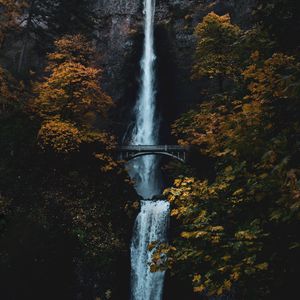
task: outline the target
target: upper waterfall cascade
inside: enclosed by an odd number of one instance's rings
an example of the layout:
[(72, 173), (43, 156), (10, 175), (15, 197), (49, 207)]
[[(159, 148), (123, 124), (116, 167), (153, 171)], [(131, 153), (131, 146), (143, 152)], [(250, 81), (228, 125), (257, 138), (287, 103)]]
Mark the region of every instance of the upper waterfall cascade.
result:
[[(131, 265), (132, 271), (131, 300), (161, 300), (163, 291), (164, 272), (160, 272), (152, 273), (149, 266), (153, 252), (148, 250), (148, 245), (153, 242), (162, 242), (166, 241), (169, 213), (169, 203), (166, 201), (157, 201), (145, 200), (141, 202), (141, 210), (135, 222), (133, 233), (131, 248)], [(138, 98), (134, 109), (135, 117), (135, 126), (131, 135), (131, 145), (157, 145), (159, 139), (158, 135), (159, 129), (159, 119), (157, 115), (155, 98), (156, 94), (155, 87), (155, 64), (156, 58), (154, 48), (154, 30), (155, 8), (155, 0), (144, 0), (144, 42), (143, 55), (141, 61), (141, 83)], [(130, 176), (135, 182), (137, 192), (145, 199), (151, 199), (152, 197), (161, 193), (161, 185), (157, 157), (153, 155), (147, 155), (135, 159), (128, 164), (128, 168)]]

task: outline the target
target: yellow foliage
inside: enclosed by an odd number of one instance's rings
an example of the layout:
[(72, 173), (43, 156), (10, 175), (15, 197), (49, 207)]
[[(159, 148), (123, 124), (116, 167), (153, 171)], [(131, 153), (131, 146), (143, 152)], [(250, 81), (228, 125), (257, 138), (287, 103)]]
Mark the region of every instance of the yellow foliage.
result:
[(200, 293), (204, 291), (205, 290), (205, 286), (203, 285), (199, 285), (201, 286), (197, 286), (193, 288), (194, 292), (196, 293)]
[(48, 58), (50, 62), (50, 69), (56, 67), (61, 64), (67, 62), (73, 62), (81, 64), (86, 66), (90, 63), (95, 53), (95, 50), (91, 43), (81, 34), (74, 35), (68, 35), (64, 36), (55, 42), (55, 52), (48, 54)]
[(252, 80), (248, 86), (251, 93), (251, 98), (254, 100), (259, 100), (263, 103), (276, 99), (281, 98), (285, 99), (288, 95), (287, 91), (288, 87), (295, 83), (298, 80), (295, 76), (300, 69), (300, 64), (296, 62), (294, 57), (286, 55), (282, 53), (275, 53), (270, 59), (265, 60), (261, 67), (257, 61), (257, 54), (253, 52), (252, 58), (255, 63), (251, 65), (243, 72), (244, 78)]
[(71, 152), (78, 151), (81, 143), (80, 133), (78, 129), (72, 124), (67, 122), (63, 122), (55, 120), (51, 121), (45, 122), (42, 126), (38, 134), (38, 139), (40, 147), (44, 150), (50, 149), (57, 153), (63, 153), (67, 154)]
[(226, 262), (230, 260), (231, 258), (231, 256), (229, 255), (225, 255), (227, 256), (223, 256), (222, 259), (223, 260)]
[(113, 104), (112, 98), (102, 91), (99, 80), (101, 76), (102, 70), (91, 67), (88, 64), (94, 53), (94, 49), (86, 39), (81, 35), (75, 35), (73, 36), (65, 36), (55, 42), (56, 51), (48, 55), (50, 63), (46, 69), (49, 73), (43, 82), (37, 83), (34, 89), (36, 96), (29, 105), (29, 109), (37, 115), (43, 122), (42, 126), (39, 132), (38, 138), (40, 146), (45, 150), (51, 150), (57, 153), (69, 153), (80, 150), (80, 146), (85, 146), (89, 145), (89, 149), (98, 149), (89, 152), (96, 159), (102, 172), (109, 172), (115, 168), (117, 164), (107, 153), (108, 150), (114, 149), (116, 142), (114, 136), (105, 132), (95, 128), (96, 123), (103, 123), (106, 119), (108, 110)]
[(225, 75), (234, 77), (239, 69), (235, 63), (239, 61), (239, 57), (234, 46), (237, 42), (241, 32), (240, 28), (238, 26), (231, 24), (230, 16), (228, 14), (220, 16), (213, 12), (210, 12), (196, 28), (195, 32), (198, 40), (196, 51), (196, 61), (193, 70), (193, 77), (197, 79), (206, 76), (211, 78)]
[(220, 296), (222, 295), (224, 291), (223, 287), (219, 287), (217, 290), (217, 295)]
[(233, 196), (237, 196), (243, 193), (245, 191), (241, 188), (237, 190), (233, 193)]
[(236, 239), (241, 240), (255, 240), (257, 238), (256, 235), (249, 231), (240, 231), (235, 234)]
[(72, 62), (67, 62), (60, 65), (52, 71), (51, 75), (45, 81), (37, 85), (35, 89), (38, 96), (32, 104), (33, 110), (43, 118), (61, 117), (62, 118), (69, 117), (73, 122), (77, 122), (83, 119), (85, 114), (91, 111), (97, 112), (104, 117), (108, 108), (112, 106), (112, 99), (103, 92), (100, 87), (98, 82), (99, 70), (92, 68), (86, 67), (78, 63)]
[(0, 0), (0, 9), (1, 13), (0, 20), (0, 46), (1, 46), (4, 40), (5, 36), (7, 32), (18, 27), (17, 21), (20, 16), (22, 12), (22, 9), (26, 6), (26, 2), (21, 0), (22, 1), (12, 0)]
[(220, 232), (224, 231), (224, 227), (222, 226), (214, 226), (209, 229), (213, 232)]
[(240, 277), (240, 273), (236, 272), (232, 273), (230, 277), (232, 281), (238, 281)]
[(230, 291), (232, 286), (232, 284), (230, 280), (225, 280), (224, 282), (224, 286), (227, 291)]
[(195, 276), (194, 274), (193, 281), (194, 282), (199, 282), (201, 280), (202, 276), (200, 274), (196, 274)]
[(118, 166), (117, 165), (117, 164), (110, 156), (103, 153), (99, 153), (94, 156), (103, 163), (102, 164), (101, 171), (103, 172), (107, 172), (111, 171)]
[(259, 264), (255, 266), (258, 270), (262, 271), (267, 270), (269, 266), (268, 263), (263, 263)]
[(174, 183), (175, 188), (176, 187), (179, 187), (181, 185), (182, 181), (181, 179), (176, 179)]

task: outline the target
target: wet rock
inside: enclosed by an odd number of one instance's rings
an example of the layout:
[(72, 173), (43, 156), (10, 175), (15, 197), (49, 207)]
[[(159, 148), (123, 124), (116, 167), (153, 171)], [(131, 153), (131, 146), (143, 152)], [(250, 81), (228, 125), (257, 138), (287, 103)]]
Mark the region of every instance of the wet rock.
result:
[[(190, 80), (195, 44), (194, 28), (208, 12), (213, 11), (219, 14), (230, 13), (234, 21), (247, 27), (251, 14), (251, 9), (254, 4), (255, 0), (201, 0), (156, 0), (156, 45), (158, 57), (158, 77), (160, 81), (158, 85), (158, 99), (163, 107), (170, 107), (171, 111), (166, 112), (165, 119), (169, 122), (192, 105), (201, 101), (200, 96), (201, 85)], [(143, 0), (98, 0), (96, 6), (100, 19), (99, 25), (96, 32), (97, 36), (96, 44), (101, 56), (99, 63), (104, 69), (103, 81), (105, 90), (115, 99), (119, 106), (119, 112), (117, 118), (122, 124), (121, 131), (126, 129), (124, 124), (130, 123), (130, 110), (135, 100), (138, 88), (139, 68), (139, 60), (142, 52), (143, 26)]]

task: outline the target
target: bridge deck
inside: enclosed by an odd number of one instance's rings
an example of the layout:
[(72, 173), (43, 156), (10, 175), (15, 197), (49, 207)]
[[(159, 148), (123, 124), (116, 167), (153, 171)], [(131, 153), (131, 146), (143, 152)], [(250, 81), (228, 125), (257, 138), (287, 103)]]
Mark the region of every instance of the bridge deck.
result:
[(186, 162), (186, 155), (189, 149), (189, 147), (182, 146), (178, 145), (127, 145), (125, 146), (120, 146), (116, 149), (119, 154), (121, 159), (130, 160), (141, 156), (154, 154), (152, 155), (162, 155), (171, 157), (178, 160), (182, 162)]
[(122, 146), (118, 147), (118, 151), (123, 152), (169, 152), (185, 152), (189, 150), (189, 147), (182, 146), (178, 145), (128, 145), (126, 146)]

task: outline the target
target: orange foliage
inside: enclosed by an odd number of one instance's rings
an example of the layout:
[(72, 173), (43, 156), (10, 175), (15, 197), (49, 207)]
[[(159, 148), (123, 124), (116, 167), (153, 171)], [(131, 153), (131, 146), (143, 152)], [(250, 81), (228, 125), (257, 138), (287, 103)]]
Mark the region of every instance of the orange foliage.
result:
[(82, 35), (75, 35), (73, 36), (65, 36), (55, 42), (56, 51), (48, 55), (49, 60), (49, 64), (46, 70), (49, 74), (44, 81), (36, 84), (35, 89), (36, 97), (30, 104), (29, 109), (37, 115), (44, 122), (39, 132), (39, 144), (43, 150), (51, 149), (53, 152), (67, 154), (78, 150), (82, 147), (89, 145), (89, 149), (95, 146), (100, 150), (92, 152), (94, 156), (100, 163), (103, 171), (110, 171), (115, 165), (114, 161), (108, 156), (101, 151), (104, 151), (113, 148), (115, 144), (115, 138), (111, 135), (96, 128), (96, 124), (105, 122), (107, 117), (107, 111), (113, 104), (112, 98), (102, 91), (100, 84), (100, 77), (102, 70), (90, 66), (89, 63), (95, 51)]
[(93, 68), (87, 67), (75, 62), (65, 62), (53, 69), (51, 74), (44, 82), (37, 84), (36, 89), (38, 96), (33, 104), (34, 111), (41, 117), (45, 119), (54, 117), (57, 118), (69, 119), (75, 122), (79, 123), (83, 120), (84, 115), (92, 111), (99, 113), (99, 115), (104, 116), (109, 108), (113, 103), (111, 98), (102, 91), (98, 81), (101, 71)]
[(245, 79), (252, 80), (248, 86), (251, 93), (251, 98), (259, 100), (263, 102), (269, 101), (275, 99), (287, 99), (290, 94), (286, 92), (293, 86), (296, 87), (300, 68), (300, 64), (294, 57), (286, 55), (282, 53), (276, 53), (270, 58), (265, 61), (261, 65), (259, 62), (259, 54), (256, 50), (252, 55), (253, 64), (248, 67), (243, 73)]
[(199, 79), (203, 77), (208, 77), (212, 78), (226, 75), (232, 77), (240, 70), (239, 64), (240, 56), (237, 52), (238, 48), (238, 41), (241, 34), (241, 30), (238, 26), (231, 24), (231, 20), (229, 14), (220, 16), (211, 11), (195, 29), (195, 33), (197, 37), (197, 46), (195, 56), (196, 60), (193, 69), (193, 76), (195, 79)]
[(25, 2), (23, 1), (9, 0), (0, 0), (0, 9), (1, 13), (0, 20), (0, 44), (1, 46), (4, 40), (5, 36), (5, 35), (8, 31), (17, 27), (17, 21), (19, 16), (20, 16), (22, 8), (25, 6)]
[(45, 122), (42, 126), (38, 134), (39, 145), (43, 150), (47, 150), (48, 147), (58, 153), (69, 153), (78, 150), (81, 142), (79, 130), (70, 123), (53, 120), (54, 121)]
[(68, 61), (76, 62), (85, 65), (89, 65), (93, 58), (95, 54), (95, 49), (92, 45), (84, 36), (80, 34), (74, 35), (67, 35), (56, 41), (55, 42), (55, 48), (56, 48), (55, 52), (48, 54), (48, 58), (50, 62), (50, 67), (54, 68), (53, 67)]

